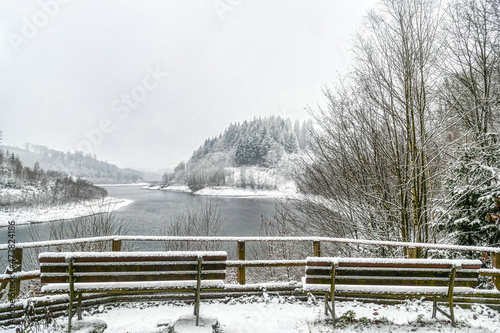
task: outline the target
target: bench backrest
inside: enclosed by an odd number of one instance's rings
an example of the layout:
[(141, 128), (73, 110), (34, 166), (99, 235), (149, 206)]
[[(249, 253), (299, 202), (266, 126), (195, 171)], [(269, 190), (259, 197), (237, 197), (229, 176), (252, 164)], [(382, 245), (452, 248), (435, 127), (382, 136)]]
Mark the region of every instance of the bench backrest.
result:
[(406, 259), (372, 258), (355, 258), (307, 257), (306, 278), (306, 284), (331, 284), (332, 265), (335, 266), (335, 284), (361, 285), (429, 286), (448, 286), (452, 269), (456, 269), (454, 287), (477, 287), (478, 278), (481, 261), (477, 260), (452, 260), (430, 259)]
[(201, 260), (201, 280), (225, 280), (227, 253), (222, 251), (194, 251), (190, 252), (172, 251), (170, 252), (48, 252), (39, 254), (41, 283), (67, 283), (69, 278), (68, 269), (72, 261), (74, 282), (79, 283), (106, 282), (159, 281), (178, 281), (197, 280), (199, 260)]

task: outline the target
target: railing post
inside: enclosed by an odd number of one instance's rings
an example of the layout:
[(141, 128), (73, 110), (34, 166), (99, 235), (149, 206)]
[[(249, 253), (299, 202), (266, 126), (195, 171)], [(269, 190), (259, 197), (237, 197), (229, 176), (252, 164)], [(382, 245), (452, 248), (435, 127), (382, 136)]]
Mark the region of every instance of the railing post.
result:
[[(239, 260), (245, 260), (245, 242), (243, 241), (238, 241), (237, 245), (238, 259)], [(238, 271), (237, 276), (238, 284), (244, 285), (245, 283), (245, 267), (238, 267)]]
[(121, 251), (121, 240), (115, 240), (115, 238), (112, 242), (112, 251), (119, 252)]
[[(23, 271), (22, 270), (22, 265), (23, 249), (21, 248), (15, 248), (13, 252), (12, 273), (19, 272)], [(15, 279), (14, 282), (10, 281), (9, 292), (9, 298), (8, 296), (9, 301), (10, 301), (18, 297), (20, 293), (20, 288), (21, 280), (19, 279)], [(14, 293), (13, 295), (11, 292), (12, 290)]]
[[(499, 269), (500, 269), (500, 253), (491, 253), (492, 265), (494, 268)], [(494, 279), (494, 280), (497, 290), (500, 290), (500, 276), (496, 276)]]
[(317, 257), (321, 257), (321, 252), (320, 241), (313, 241), (314, 252), (314, 256)]
[(414, 247), (409, 247), (408, 250), (408, 258), (418, 258), (418, 248)]

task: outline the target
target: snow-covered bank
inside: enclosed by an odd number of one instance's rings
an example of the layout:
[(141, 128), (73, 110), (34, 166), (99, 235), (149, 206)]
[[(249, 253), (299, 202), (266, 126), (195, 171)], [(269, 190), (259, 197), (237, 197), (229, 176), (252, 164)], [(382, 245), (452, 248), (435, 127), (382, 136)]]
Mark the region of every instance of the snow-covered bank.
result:
[(200, 190), (193, 193), (194, 195), (207, 196), (216, 196), (239, 197), (285, 197), (290, 195), (284, 192), (276, 190), (255, 190), (246, 188), (242, 188), (224, 187), (208, 187)]
[[(351, 301), (336, 302), (338, 322), (334, 332), (371, 332), (375, 333), (388, 332), (398, 333), (407, 332), (430, 332), (457, 333), (461, 332), (482, 333), (498, 332), (500, 325), (500, 313), (482, 305), (472, 305), (471, 309), (455, 308), (457, 326), (453, 327), (448, 319), (438, 313), (436, 319), (432, 319), (432, 303), (415, 300), (396, 305), (384, 305)], [(265, 292), (263, 296), (249, 296), (233, 299), (202, 301), (200, 309), (202, 317), (208, 316), (218, 318), (219, 327), (216, 332), (247, 333), (281, 333), (300, 332), (307, 333), (332, 332), (331, 322), (324, 313), (324, 306), (321, 298), (300, 301), (293, 297), (269, 296)], [(102, 320), (107, 323), (106, 333), (140, 332), (168, 332), (165, 326), (158, 328), (157, 323), (172, 323), (182, 316), (192, 314), (193, 308), (192, 304), (173, 301), (167, 302), (151, 301), (149, 302), (123, 303), (100, 305), (84, 310), (84, 319)], [(68, 317), (56, 318), (56, 325), (42, 330), (43, 333), (54, 332), (65, 332), (63, 327)], [(13, 333), (16, 329), (12, 327), (0, 327), (0, 332)], [(208, 332), (199, 330), (193, 325), (188, 332)]]
[(141, 187), (142, 189), (153, 190), (158, 190), (175, 192), (190, 193), (192, 193), (188, 186), (184, 185), (179, 185), (163, 186), (155, 185), (153, 186), (145, 186)]
[(191, 193), (200, 196), (213, 196), (236, 197), (268, 197), (272, 198), (281, 197), (289, 197), (295, 195), (296, 193), (294, 188), (290, 187), (279, 190), (268, 190), (222, 186), (206, 187), (193, 193), (187, 186), (179, 185), (176, 186), (169, 186), (165, 187), (157, 186), (145, 186), (141, 189), (154, 190), (159, 190), (175, 192)]
[[(224, 167), (223, 181), (213, 182), (200, 181), (196, 186), (198, 188), (205, 187), (197, 191), (191, 191), (187, 185), (172, 185), (168, 186), (160, 185), (144, 186), (143, 189), (190, 193), (200, 196), (213, 196), (236, 197), (271, 197), (269, 198), (295, 196), (297, 192), (296, 184), (290, 178), (285, 176), (291, 172), (282, 168), (269, 168), (253, 166), (246, 166), (244, 167)], [(185, 179), (178, 179), (176, 184), (185, 184)], [(207, 186), (207, 184), (224, 184), (224, 186)]]
[(7, 225), (9, 221), (14, 221), (18, 224), (23, 224), (36, 223), (69, 219), (74, 218), (118, 210), (127, 205), (133, 202), (132, 200), (122, 199), (111, 197), (107, 197), (103, 199), (90, 200), (85, 202), (75, 203), (71, 203), (55, 206), (38, 208), (33, 207), (18, 209), (11, 211), (0, 211), (0, 226)]

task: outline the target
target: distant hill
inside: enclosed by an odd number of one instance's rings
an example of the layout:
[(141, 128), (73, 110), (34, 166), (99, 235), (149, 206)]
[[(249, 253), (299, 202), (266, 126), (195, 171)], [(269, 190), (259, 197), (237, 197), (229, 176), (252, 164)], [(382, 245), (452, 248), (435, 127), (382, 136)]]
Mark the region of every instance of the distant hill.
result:
[(7, 150), (0, 149), (0, 211), (7, 209), (34, 207), (44, 207), (94, 199), (101, 199), (107, 196), (107, 191), (97, 186), (82, 178), (74, 176), (58, 171), (40, 169), (40, 165), (37, 161), (33, 167), (24, 165), (19, 156)]
[(283, 180), (289, 167), (291, 157), (300, 153), (305, 149), (310, 139), (309, 135), (312, 121), (296, 122), (292, 124), (291, 120), (278, 117), (271, 117), (267, 118), (256, 118), (242, 123), (232, 124), (222, 133), (212, 138), (207, 139), (193, 154), (187, 163), (181, 162), (172, 173), (166, 173), (163, 178), (164, 185), (188, 185), (192, 191), (213, 186), (247, 187), (265, 189), (276, 189)]
[(131, 183), (143, 181), (144, 177), (143, 173), (136, 170), (125, 168), (120, 168), (113, 164), (97, 160), (96, 156), (79, 152), (74, 153), (57, 151), (44, 146), (27, 143), (24, 149), (20, 148), (0, 145), (0, 148), (9, 155), (13, 154), (19, 157), (20, 161), (26, 166), (33, 167), (38, 163), (38, 168), (61, 172), (70, 176), (83, 178), (93, 183), (103, 184), (108, 183)]

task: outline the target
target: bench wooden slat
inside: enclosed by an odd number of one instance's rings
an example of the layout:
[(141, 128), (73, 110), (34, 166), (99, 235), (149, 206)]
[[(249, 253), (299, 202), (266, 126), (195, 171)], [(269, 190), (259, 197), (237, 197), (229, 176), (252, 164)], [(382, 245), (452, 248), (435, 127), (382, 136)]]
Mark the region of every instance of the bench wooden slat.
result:
[[(376, 276), (385, 276), (389, 277), (393, 276), (410, 277), (449, 277), (450, 270), (432, 271), (414, 271), (391, 269), (393, 270), (372, 270), (368, 269), (360, 270), (354, 270), (344, 269), (340, 267), (336, 271), (336, 276), (349, 276), (353, 275), (358, 276), (372, 276), (376, 273)], [(307, 275), (331, 275), (331, 269), (319, 269), (309, 268), (305, 271)]]
[[(131, 282), (109, 283), (105, 282), (87, 283), (75, 283), (74, 288), (75, 292), (94, 293), (110, 292), (114, 293), (119, 292), (127, 293), (148, 292), (183, 292), (196, 290), (197, 285), (197, 281), (158, 281), (136, 282)], [(51, 284), (48, 284), (42, 287), (42, 292), (51, 294), (56, 293), (65, 293), (69, 291), (69, 284), (65, 283), (55, 283)], [(206, 280), (201, 282), (201, 288), (204, 290), (216, 290), (224, 288), (224, 280)]]
[[(393, 279), (389, 280), (379, 279), (355, 278), (336, 278), (334, 283), (341, 285), (341, 284), (356, 285), (383, 285), (387, 286), (391, 285), (400, 286), (447, 286), (449, 281), (449, 279), (438, 280), (434, 279), (430, 280), (423, 280), (421, 279), (413, 280), (405, 278), (401, 279)], [(305, 280), (307, 283), (316, 284), (328, 284), (332, 281), (330, 279), (318, 278), (309, 278)]]
[(435, 269), (444, 268), (442, 269), (450, 268), (451, 265), (438, 263), (436, 264), (429, 264), (409, 263), (405, 264), (389, 263), (373, 263), (369, 262), (365, 263), (346, 262), (339, 263), (339, 267), (360, 267), (367, 268), (365, 267), (386, 268), (437, 268)]
[[(192, 256), (171, 256), (167, 257), (151, 256), (150, 257), (144, 256), (133, 256), (125, 257), (127, 256), (113, 257), (99, 257), (91, 256), (87, 257), (81, 256), (83, 257), (75, 256), (74, 259), (74, 263), (97, 262), (127, 262), (136, 261), (140, 262), (155, 261), (191, 261), (196, 262), (198, 255), (194, 255)], [(41, 256), (39, 259), (41, 263), (59, 263), (66, 262), (66, 257), (45, 257)], [(219, 256), (206, 256), (203, 260), (210, 261), (225, 261), (227, 257)]]
[[(383, 267), (388, 268), (437, 268), (435, 269), (443, 268), (445, 269), (450, 267), (450, 264), (437, 263), (433, 264), (415, 263), (408, 263), (404, 264), (394, 263), (388, 263), (366, 262), (341, 262), (337, 263), (339, 268), (346, 267), (359, 267), (366, 268), (370, 267), (379, 268)], [(315, 262), (308, 262), (307, 264), (308, 266), (331, 267), (332, 263), (328, 261), (324, 262), (313, 261)]]
[[(372, 295), (382, 296), (390, 298), (399, 298), (403, 299), (409, 296), (417, 297), (424, 296), (432, 296), (437, 295), (446, 296), (449, 288), (444, 286), (428, 288), (427, 286), (395, 286), (373, 285), (368, 286), (364, 285), (338, 285), (335, 289), (335, 294), (338, 296), (364, 296), (364, 297)], [(325, 284), (317, 284), (315, 285), (310, 285), (310, 291), (322, 293), (329, 292), (329, 287)]]
[[(83, 264), (74, 264), (75, 269), (79, 272), (126, 272), (149, 271), (180, 271), (197, 270), (197, 263), (189, 263), (169, 264), (158, 262), (153, 264), (133, 262), (129, 264), (123, 263), (112, 263), (111, 265), (108, 263), (100, 264), (102, 263)], [(67, 264), (62, 263), (59, 265), (49, 265), (44, 264), (40, 265), (40, 273), (65, 273), (67, 270)], [(202, 266), (202, 270), (225, 270), (227, 265), (223, 262), (205, 262)]]
[[(416, 281), (414, 282), (406, 280), (406, 283), (393, 281), (394, 282), (380, 282), (380, 280), (363, 280), (359, 279), (345, 280), (347, 279), (341, 280), (336, 279), (336, 283), (344, 284), (357, 285), (395, 285), (418, 286), (425, 286), (427, 285), (431, 287), (436, 286), (447, 286), (449, 279), (445, 282), (441, 281), (435, 281), (431, 283), (423, 281)], [(323, 284), (327, 285), (331, 283), (331, 280), (328, 278), (314, 278), (308, 277), (306, 279), (306, 283), (313, 284)], [(471, 280), (464, 281), (455, 281), (454, 286), (458, 287), (462, 287), (475, 288), (477, 285), (477, 281)]]
[[(150, 257), (106, 257), (101, 258), (91, 257), (79, 257), (75, 258), (75, 263), (98, 262), (123, 262), (140, 261), (144, 262), (151, 261), (155, 262), (156, 261), (166, 261), (170, 262), (175, 261), (189, 261), (196, 262), (198, 255), (194, 255), (192, 256), (186, 256), (158, 257), (154, 256)], [(225, 259), (222, 257), (213, 257), (209, 258), (204, 256), (204, 260), (210, 261), (223, 260)]]
[[(144, 275), (126, 275), (122, 276), (116, 275), (105, 275), (107, 276), (97, 275), (85, 276), (75, 275), (77, 283), (109, 282), (124, 282), (157, 281), (179, 281), (196, 280), (197, 276), (196, 271), (191, 274), (166, 274)], [(46, 276), (41, 279), (41, 283), (65, 283), (69, 280), (67, 276)], [(202, 279), (207, 280), (221, 280), (225, 279), (225, 271), (220, 273), (202, 273)]]
[(42, 263), (66, 263), (66, 259), (63, 257), (46, 257), (40, 256), (39, 258), (39, 262)]

